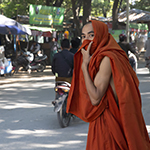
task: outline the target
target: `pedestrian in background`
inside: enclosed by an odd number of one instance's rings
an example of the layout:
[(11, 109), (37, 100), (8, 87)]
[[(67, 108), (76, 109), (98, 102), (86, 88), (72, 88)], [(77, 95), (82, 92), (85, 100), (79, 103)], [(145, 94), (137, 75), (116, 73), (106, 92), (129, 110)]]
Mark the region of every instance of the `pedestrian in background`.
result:
[(77, 36), (75, 39), (74, 37), (71, 41), (71, 47), (70, 52), (72, 52), (74, 54), (78, 51), (81, 41)]
[[(128, 56), (129, 60), (129, 61), (131, 65), (134, 70), (135, 72), (137, 68), (137, 59), (135, 55), (136, 54), (137, 54), (136, 50), (135, 50), (131, 44), (132, 43), (128, 43), (127, 40), (127, 36), (124, 34), (120, 34), (119, 37), (119, 42), (118, 43), (121, 48), (125, 51), (127, 56)], [(132, 57), (129, 57), (129, 53), (131, 55), (132, 53)]]
[(108, 26), (104, 23), (96, 20), (92, 20), (82, 28), (82, 44), (78, 51), (74, 57), (74, 69), (70, 92), (67, 101), (67, 113), (71, 113), (75, 115), (85, 121), (89, 123), (89, 129), (88, 133), (86, 150), (150, 150), (150, 143), (148, 134), (142, 113), (141, 106), (141, 98), (139, 90), (139, 83), (138, 79), (129, 62), (129, 60), (126, 54), (120, 47), (112, 36), (108, 31)]
[(59, 47), (57, 42), (55, 38), (54, 37), (51, 39), (50, 46), (50, 64), (52, 65), (53, 58), (54, 56), (58, 51), (58, 47)]
[(150, 31), (148, 34), (148, 38), (145, 43), (144, 49), (146, 50), (145, 55), (146, 67), (150, 66)]

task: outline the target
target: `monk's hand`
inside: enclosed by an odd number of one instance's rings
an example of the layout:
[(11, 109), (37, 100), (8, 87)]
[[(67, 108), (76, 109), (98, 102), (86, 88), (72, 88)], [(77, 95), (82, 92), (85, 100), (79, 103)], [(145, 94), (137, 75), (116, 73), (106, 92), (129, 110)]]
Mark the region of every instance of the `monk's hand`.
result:
[(93, 42), (94, 41), (91, 41), (88, 46), (87, 50), (86, 51), (83, 47), (81, 50), (82, 56), (83, 54), (82, 70), (83, 68), (83, 67), (87, 67), (89, 63), (91, 58), (90, 53), (91, 46)]

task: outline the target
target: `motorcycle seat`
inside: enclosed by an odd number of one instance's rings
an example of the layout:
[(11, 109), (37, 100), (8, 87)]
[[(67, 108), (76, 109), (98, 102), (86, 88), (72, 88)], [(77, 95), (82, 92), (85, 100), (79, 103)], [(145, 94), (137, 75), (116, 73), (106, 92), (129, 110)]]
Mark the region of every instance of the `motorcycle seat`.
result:
[(72, 77), (56, 77), (55, 79), (56, 83), (58, 81), (65, 81), (71, 84)]
[(45, 55), (41, 56), (39, 56), (35, 57), (35, 60), (36, 62), (41, 61), (46, 59), (48, 57)]

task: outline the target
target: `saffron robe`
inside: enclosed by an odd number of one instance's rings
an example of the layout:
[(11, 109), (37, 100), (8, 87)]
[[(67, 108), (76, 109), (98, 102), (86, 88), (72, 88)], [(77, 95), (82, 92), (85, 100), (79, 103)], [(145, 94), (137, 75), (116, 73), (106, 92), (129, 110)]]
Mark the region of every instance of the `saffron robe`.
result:
[(93, 82), (99, 68), (100, 64), (102, 60), (105, 56), (109, 57), (111, 66), (112, 74), (117, 95), (118, 99), (118, 106), (115, 100), (110, 84), (107, 90), (100, 102), (99, 105), (95, 106), (92, 105), (88, 94), (86, 88), (83, 73), (81, 68), (82, 62), (82, 58), (81, 49), (83, 48), (87, 49), (87, 47), (90, 42), (89, 40), (85, 40), (82, 44), (78, 51), (74, 56), (74, 69), (70, 92), (67, 101), (67, 113), (69, 112), (75, 115), (80, 118), (84, 121), (89, 123), (89, 128), (87, 142), (86, 150), (150, 150), (150, 143), (148, 134), (141, 110), (141, 98), (140, 93), (138, 88), (139, 82), (135, 72), (133, 70), (125, 53), (119, 46), (112, 36), (108, 32), (107, 25), (99, 21), (91, 20), (94, 31), (94, 37), (92, 46), (90, 50), (90, 54), (92, 55), (88, 68), (89, 74)]

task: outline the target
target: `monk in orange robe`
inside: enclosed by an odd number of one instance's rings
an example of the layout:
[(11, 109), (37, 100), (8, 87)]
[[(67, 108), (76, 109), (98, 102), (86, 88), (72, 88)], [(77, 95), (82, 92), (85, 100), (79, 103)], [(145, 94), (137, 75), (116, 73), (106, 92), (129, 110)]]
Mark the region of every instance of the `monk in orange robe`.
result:
[(78, 51), (74, 56), (74, 69), (70, 92), (67, 101), (67, 113), (69, 112), (75, 115), (80, 118), (84, 121), (89, 123), (89, 129), (88, 133), (86, 150), (150, 150), (150, 142), (148, 134), (141, 110), (141, 98), (140, 93), (138, 88), (139, 82), (137, 77), (130, 64), (125, 52), (121, 49), (117, 43), (108, 31), (107, 25), (99, 21), (92, 20), (84, 26), (82, 30), (82, 44)]

